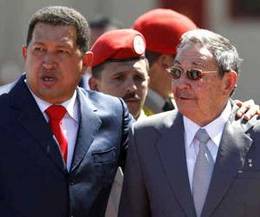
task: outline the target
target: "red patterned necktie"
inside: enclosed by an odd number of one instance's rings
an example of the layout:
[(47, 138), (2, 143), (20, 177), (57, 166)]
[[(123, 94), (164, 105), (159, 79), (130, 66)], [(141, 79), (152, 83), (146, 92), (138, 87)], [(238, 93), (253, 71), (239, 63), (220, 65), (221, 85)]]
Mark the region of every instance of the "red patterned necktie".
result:
[(59, 105), (52, 105), (46, 109), (46, 112), (49, 118), (49, 123), (53, 133), (56, 138), (58, 142), (60, 147), (60, 151), (63, 158), (66, 163), (67, 157), (68, 143), (62, 131), (61, 125), (62, 123), (61, 119), (62, 120), (67, 111), (66, 110), (63, 106)]

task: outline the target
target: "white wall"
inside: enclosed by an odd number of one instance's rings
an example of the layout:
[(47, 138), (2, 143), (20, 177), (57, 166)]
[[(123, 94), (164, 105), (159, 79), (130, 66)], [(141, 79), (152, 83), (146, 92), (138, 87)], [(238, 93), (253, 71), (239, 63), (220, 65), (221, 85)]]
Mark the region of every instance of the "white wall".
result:
[(260, 105), (260, 58), (259, 54), (260, 50), (260, 19), (253, 19), (235, 20), (229, 15), (228, 0), (208, 0), (207, 10), (208, 10), (210, 28), (214, 31), (223, 35), (230, 39), (234, 43), (237, 48), (240, 55), (244, 60), (242, 64), (241, 69), (240, 79), (237, 90), (235, 96), (244, 99), (253, 98)]
[(33, 12), (42, 7), (53, 4), (53, 3), (61, 5), (71, 5), (68, 3), (72, 1), (59, 0), (53, 1), (47, 0), (43, 1), (37, 0), (33, 1), (29, 0), (15, 0), (11, 1), (7, 0), (1, 0), (0, 5), (0, 84), (12, 81), (18, 77), (23, 70), (23, 61), (21, 53), (21, 49), (25, 42), (25, 37), (27, 29), (27, 25), (30, 18)]

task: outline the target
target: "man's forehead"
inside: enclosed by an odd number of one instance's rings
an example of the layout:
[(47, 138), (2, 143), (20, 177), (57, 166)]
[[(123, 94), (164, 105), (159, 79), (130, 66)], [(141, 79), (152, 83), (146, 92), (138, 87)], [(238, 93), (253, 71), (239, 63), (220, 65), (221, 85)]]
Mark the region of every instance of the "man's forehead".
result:
[(147, 69), (146, 64), (147, 64), (145, 60), (146, 59), (137, 59), (135, 60), (116, 61), (107, 61), (104, 66), (104, 72), (120, 72), (131, 71), (136, 70), (140, 72), (147, 73)]
[(75, 38), (76, 36), (76, 30), (74, 26), (70, 25), (53, 25), (45, 23), (37, 23), (35, 26), (33, 33), (33, 37), (36, 37), (47, 38), (54, 35), (54, 34), (58, 37), (60, 37), (65, 38), (63, 37), (71, 38)]
[(210, 62), (215, 59), (214, 58), (213, 54), (210, 52), (208, 48), (199, 44), (195, 44), (190, 43), (186, 44), (183, 47), (179, 47), (178, 50), (174, 63), (176, 63), (180, 64), (184, 62), (196, 65), (203, 65), (201, 66), (207, 65), (210, 60)]

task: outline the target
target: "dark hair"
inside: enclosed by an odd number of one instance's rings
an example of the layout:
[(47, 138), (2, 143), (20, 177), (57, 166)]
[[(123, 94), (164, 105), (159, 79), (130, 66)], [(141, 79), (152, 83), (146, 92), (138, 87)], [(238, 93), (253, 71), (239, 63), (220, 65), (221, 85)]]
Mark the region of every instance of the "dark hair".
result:
[(43, 23), (53, 25), (64, 25), (73, 26), (76, 28), (77, 36), (76, 42), (79, 48), (82, 52), (86, 52), (87, 51), (89, 47), (89, 43), (90, 33), (88, 23), (84, 16), (74, 9), (63, 6), (48, 6), (50, 7), (45, 7), (35, 12), (32, 16), (29, 25), (27, 34), (26, 45), (27, 46), (30, 44), (35, 26), (38, 23)]
[(162, 54), (160, 53), (146, 50), (145, 55), (149, 63), (150, 67), (155, 63)]
[[(147, 50), (146, 49), (145, 55), (149, 63), (150, 69), (154, 63), (159, 59), (159, 57), (163, 55), (162, 53), (155, 52)], [(172, 54), (173, 58), (175, 58), (175, 54)]]

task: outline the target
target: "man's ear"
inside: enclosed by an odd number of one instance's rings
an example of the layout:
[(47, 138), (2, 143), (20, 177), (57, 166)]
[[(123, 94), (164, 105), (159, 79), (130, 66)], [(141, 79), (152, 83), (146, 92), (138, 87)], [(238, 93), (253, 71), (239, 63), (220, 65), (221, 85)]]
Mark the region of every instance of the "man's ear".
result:
[(225, 87), (224, 85), (224, 90), (228, 92), (226, 93), (231, 93), (237, 86), (238, 79), (238, 75), (236, 71), (232, 70), (231, 71), (224, 74), (224, 79), (225, 79), (224, 83)]
[(92, 76), (91, 77), (88, 82), (89, 82), (89, 86), (91, 90), (94, 90), (99, 91), (98, 84), (98, 79)]
[(27, 56), (27, 48), (28, 47), (24, 46), (22, 48), (22, 55), (25, 60)]
[(83, 59), (83, 63), (86, 68), (91, 67), (92, 67), (93, 59), (94, 56), (92, 51), (88, 51), (84, 54)]

